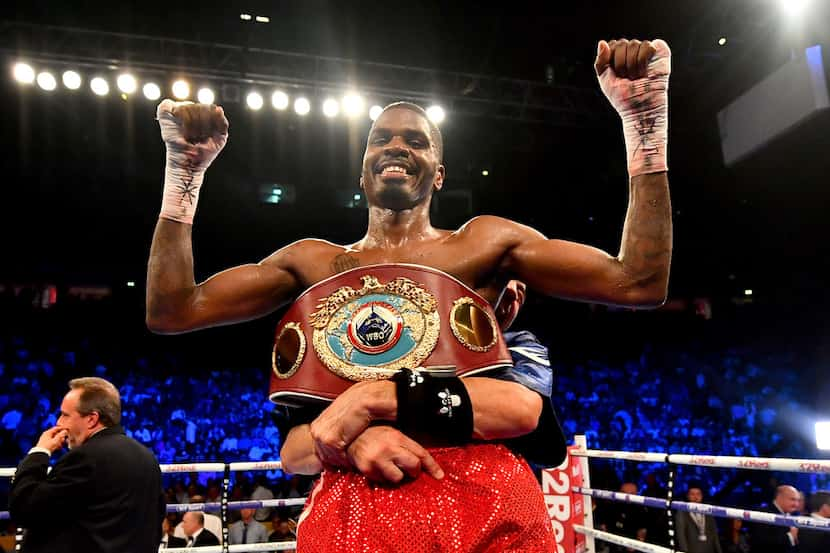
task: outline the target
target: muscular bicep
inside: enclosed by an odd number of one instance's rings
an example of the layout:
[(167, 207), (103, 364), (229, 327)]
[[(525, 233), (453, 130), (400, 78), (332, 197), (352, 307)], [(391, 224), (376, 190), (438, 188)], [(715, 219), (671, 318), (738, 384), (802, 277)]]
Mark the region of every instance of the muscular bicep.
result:
[(153, 299), (152, 318), (148, 307), (147, 326), (156, 333), (174, 334), (250, 320), (269, 314), (289, 301), (298, 291), (298, 281), (285, 262), (285, 253), (281, 250), (259, 263), (243, 265), (228, 269), (212, 276), (203, 282), (168, 294), (163, 298)]
[(547, 239), (536, 236), (530, 236), (513, 247), (507, 253), (504, 265), (509, 274), (523, 281), (531, 288), (551, 296), (567, 299), (615, 305), (636, 305), (644, 303), (639, 296), (640, 283), (627, 274), (622, 263), (615, 257), (597, 248), (563, 240)]
[(192, 319), (190, 328), (194, 329), (235, 323), (254, 319), (271, 313), (289, 301), (295, 294), (298, 289), (297, 280), (292, 273), (273, 261), (266, 260), (260, 263), (243, 265), (220, 272), (197, 285), (192, 303)]

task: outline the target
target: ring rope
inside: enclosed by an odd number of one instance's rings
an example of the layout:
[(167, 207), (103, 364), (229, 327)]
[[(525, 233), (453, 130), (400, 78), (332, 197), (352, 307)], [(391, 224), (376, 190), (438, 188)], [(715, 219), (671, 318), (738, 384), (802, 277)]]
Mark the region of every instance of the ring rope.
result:
[[(254, 500), (227, 502), (227, 509), (231, 510), (268, 508), (277, 507), (304, 505), (306, 498), (290, 498), (288, 499)], [(167, 512), (171, 513), (215, 511), (221, 511), (223, 508), (223, 503), (219, 502), (211, 503), (193, 503), (167, 504)]]
[[(722, 518), (734, 518), (780, 526), (816, 529), (823, 531), (830, 531), (830, 519), (823, 520), (810, 517), (785, 515), (765, 512), (718, 506), (709, 504), (678, 501), (673, 501), (670, 506), (679, 511), (694, 512)], [(664, 508), (668, 500), (654, 497), (634, 495), (602, 490), (574, 486), (571, 491), (617, 502), (637, 504), (649, 507)]]
[(579, 533), (632, 549), (645, 553), (673, 553), (673, 550), (665, 547), (641, 541), (586, 527), (575, 523), (573, 526), (574, 531)]
[[(296, 540), (289, 542), (276, 542), (248, 544), (236, 544), (227, 546), (227, 550), (231, 553), (274, 551), (296, 549)], [(198, 546), (187, 548), (170, 548), (162, 550), (166, 553), (223, 553), (223, 546)]]
[(717, 468), (728, 468), (793, 472), (823, 474), (830, 474), (830, 460), (819, 459), (775, 458), (732, 456), (719, 456), (659, 453), (647, 452), (632, 452), (605, 450), (576, 449), (570, 453), (575, 456), (594, 458), (616, 459), (632, 461), (669, 463), (684, 465), (703, 466)]

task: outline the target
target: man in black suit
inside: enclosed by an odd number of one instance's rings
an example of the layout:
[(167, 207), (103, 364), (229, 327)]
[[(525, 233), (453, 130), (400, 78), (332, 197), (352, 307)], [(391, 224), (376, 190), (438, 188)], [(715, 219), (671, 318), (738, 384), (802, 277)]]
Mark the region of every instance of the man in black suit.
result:
[(187, 547), (194, 547), (212, 545), (221, 545), (217, 536), (210, 531), (204, 528), (204, 515), (200, 512), (188, 512), (183, 515), (182, 526), (187, 538)]
[(164, 517), (162, 524), (162, 535), (159, 550), (184, 547), (187, 545), (187, 539), (176, 537), (173, 533), (173, 529), (171, 526), (169, 517)]
[[(777, 526), (760, 523), (754, 523), (751, 530), (751, 545), (753, 553), (792, 553), (797, 550), (798, 540), (798, 528)], [(781, 485), (776, 488), (776, 492), (772, 505), (764, 510), (777, 514), (792, 514), (797, 510), (800, 502), (800, 497), (797, 489), (788, 485)]]
[[(689, 553), (721, 553), (721, 549), (716, 522), (713, 517), (701, 514), (682, 511), (676, 511), (675, 516), (676, 524), (677, 550)], [(701, 485), (690, 484), (687, 493), (687, 500), (692, 503), (703, 503), (703, 493)]]
[[(13, 520), (26, 529), (22, 553), (112, 553), (149, 553), (157, 551), (161, 536), (161, 525), (165, 509), (160, 470), (156, 458), (148, 449), (126, 435), (120, 425), (121, 413), (120, 395), (114, 385), (101, 378), (77, 378), (69, 382), (70, 390), (63, 399), (57, 426), (46, 430), (18, 467), (10, 492), (9, 508)], [(51, 455), (66, 443), (71, 450), (47, 473)]]
[[(826, 553), (830, 552), (830, 532), (802, 528), (799, 533), (799, 553)], [(822, 490), (814, 493), (810, 498), (810, 503), (811, 517), (819, 520), (823, 522), (830, 522), (830, 490)]]

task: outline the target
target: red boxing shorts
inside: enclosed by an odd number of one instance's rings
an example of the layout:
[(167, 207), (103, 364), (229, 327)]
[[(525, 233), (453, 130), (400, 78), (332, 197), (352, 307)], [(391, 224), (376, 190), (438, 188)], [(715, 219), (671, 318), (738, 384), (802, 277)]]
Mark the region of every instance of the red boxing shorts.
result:
[(428, 448), (446, 475), (441, 481), (425, 474), (398, 486), (386, 486), (371, 483), (359, 473), (344, 471), (325, 471), (309, 496), (298, 527), (298, 553), (364, 552), (369, 553), (506, 553), (547, 553), (556, 551), (555, 539), (540, 487), (527, 463), (501, 444), (474, 444), (460, 447)]

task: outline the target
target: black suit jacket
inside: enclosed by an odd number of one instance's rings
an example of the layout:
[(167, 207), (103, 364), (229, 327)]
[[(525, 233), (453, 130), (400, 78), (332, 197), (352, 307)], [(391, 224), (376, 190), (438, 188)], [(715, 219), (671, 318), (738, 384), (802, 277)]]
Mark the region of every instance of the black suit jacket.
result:
[[(752, 553), (793, 553), (797, 550), (788, 537), (789, 531), (789, 527), (770, 525), (756, 522), (752, 524), (750, 532), (750, 544), (752, 549)], [(767, 508), (758, 510), (777, 514), (781, 514), (775, 505), (771, 505)]]
[(690, 513), (683, 511), (675, 511), (675, 517), (677, 544), (677, 549), (686, 553), (722, 553), (720, 544), (717, 526), (713, 517), (709, 516), (705, 516), (705, 520), (704, 533), (706, 537), (706, 541), (700, 541), (699, 534), (699, 530)]
[(176, 548), (185, 547), (187, 543), (186, 539), (177, 537), (173, 535), (168, 535), (167, 543), (166, 548)]
[(19, 465), (10, 492), (9, 509), (14, 522), (26, 529), (23, 553), (155, 553), (158, 549), (162, 532), (161, 525), (165, 510), (160, 471), (156, 458), (148, 449), (125, 435), (120, 425), (98, 431), (83, 444), (64, 455), (47, 475), (49, 457), (42, 453), (34, 453), (26, 456)]
[(218, 537), (210, 531), (204, 528), (201, 533), (197, 537), (194, 541), (194, 547), (202, 546), (215, 545), (220, 545)]

